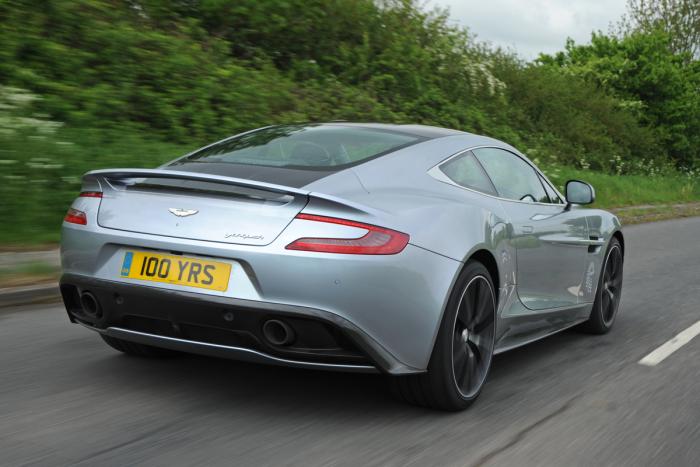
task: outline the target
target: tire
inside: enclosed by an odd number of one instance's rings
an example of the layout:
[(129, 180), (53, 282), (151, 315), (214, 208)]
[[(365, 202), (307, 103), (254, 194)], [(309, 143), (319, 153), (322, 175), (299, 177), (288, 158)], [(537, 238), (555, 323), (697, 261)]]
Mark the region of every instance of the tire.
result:
[(446, 411), (457, 411), (465, 409), (477, 399), (489, 372), (494, 348), (496, 320), (496, 297), (492, 279), (487, 269), (480, 262), (470, 261), (461, 272), (450, 295), (426, 373), (405, 376), (391, 377), (392, 392), (399, 398), (409, 403)]
[(595, 299), (589, 319), (581, 325), (580, 329), (585, 332), (592, 334), (604, 334), (610, 331), (614, 323), (620, 303), (622, 288), (624, 257), (623, 259), (622, 247), (617, 238), (613, 237), (607, 248), (596, 291)]
[(131, 356), (144, 357), (167, 357), (174, 356), (178, 354), (176, 351), (149, 346), (120, 339), (100, 334), (103, 340), (111, 347), (121, 352)]

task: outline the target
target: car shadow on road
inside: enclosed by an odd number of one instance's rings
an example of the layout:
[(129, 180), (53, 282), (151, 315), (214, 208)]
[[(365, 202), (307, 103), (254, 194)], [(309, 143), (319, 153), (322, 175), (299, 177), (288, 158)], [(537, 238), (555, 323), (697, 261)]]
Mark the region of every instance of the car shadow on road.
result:
[[(92, 372), (97, 383), (103, 378), (110, 385), (116, 377), (122, 390), (148, 391), (166, 398), (173, 398), (178, 404), (194, 402), (209, 404), (221, 411), (230, 406), (264, 413), (292, 407), (307, 407), (317, 413), (326, 411), (336, 416), (340, 412), (367, 411), (373, 415), (401, 412), (416, 415), (415, 411), (436, 414), (398, 402), (391, 396), (387, 376), (307, 370), (253, 364), (188, 355), (164, 359), (142, 359), (113, 353), (110, 349), (104, 349), (104, 357), (92, 361), (91, 368), (81, 370)], [(516, 394), (520, 387), (538, 379), (557, 379), (556, 366), (586, 346), (585, 341), (587, 337), (573, 332), (566, 332), (495, 357), (490, 377), (479, 402), (474, 407)]]

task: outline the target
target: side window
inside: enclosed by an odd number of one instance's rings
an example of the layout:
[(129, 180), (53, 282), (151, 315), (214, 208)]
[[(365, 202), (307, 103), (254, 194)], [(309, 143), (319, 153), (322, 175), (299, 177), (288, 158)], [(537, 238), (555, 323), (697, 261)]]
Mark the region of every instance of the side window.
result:
[(551, 203), (556, 204), (563, 204), (563, 202), (556, 192), (548, 182), (547, 180), (540, 176), (540, 180), (548, 196)]
[(473, 150), (477, 158), (488, 174), (500, 196), (504, 198), (521, 201), (540, 202), (549, 203), (549, 199), (540, 181), (537, 173), (529, 164), (519, 157), (507, 151), (495, 148), (481, 148)]
[(471, 153), (467, 152), (452, 159), (440, 166), (440, 169), (446, 176), (459, 185), (489, 194), (496, 195), (496, 190), (481, 166)]

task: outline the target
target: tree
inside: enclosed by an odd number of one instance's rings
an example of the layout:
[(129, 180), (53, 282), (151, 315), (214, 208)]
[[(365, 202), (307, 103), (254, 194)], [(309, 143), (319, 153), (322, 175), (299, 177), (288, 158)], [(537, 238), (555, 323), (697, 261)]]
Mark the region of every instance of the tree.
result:
[(659, 28), (667, 32), (670, 38), (671, 51), (680, 54), (688, 53), (688, 57), (700, 58), (700, 3), (696, 0), (628, 0), (628, 13), (621, 22), (621, 31), (626, 34), (635, 30), (650, 32)]
[(662, 30), (658, 29), (648, 33), (637, 31), (621, 37), (593, 34), (590, 44), (576, 45), (571, 39), (567, 44), (566, 49), (553, 57), (544, 55), (538, 61), (544, 65), (560, 67), (573, 75), (583, 77), (609, 91), (622, 100), (623, 105), (637, 114), (639, 121), (654, 130), (671, 158), (681, 167), (692, 167), (700, 158), (700, 99), (696, 90), (700, 87), (700, 62), (694, 61), (685, 62), (688, 54), (676, 54), (671, 51), (672, 36)]

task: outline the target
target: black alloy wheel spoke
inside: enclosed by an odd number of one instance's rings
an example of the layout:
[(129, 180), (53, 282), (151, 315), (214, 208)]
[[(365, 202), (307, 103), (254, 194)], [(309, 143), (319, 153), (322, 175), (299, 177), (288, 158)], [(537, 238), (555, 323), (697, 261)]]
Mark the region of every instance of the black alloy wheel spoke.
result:
[(615, 298), (614, 292), (608, 287), (605, 291), (608, 295), (610, 301), (613, 302), (614, 302)]
[(468, 308), (468, 301), (466, 295), (462, 300), (459, 307), (457, 317), (457, 323), (461, 327), (460, 331), (469, 327), (470, 321), (470, 311)]
[(476, 354), (480, 357), (486, 354), (489, 350), (484, 338), (478, 334), (474, 334), (469, 336), (468, 343), (467, 343)]
[(464, 367), (460, 369), (461, 371), (460, 375), (456, 379), (458, 383), (461, 387), (469, 383), (471, 375), (471, 369), (473, 366), (473, 355), (468, 347), (465, 346), (465, 363)]
[(470, 317), (468, 328), (472, 329), (478, 320), (479, 302), (480, 288), (481, 290), (480, 283), (482, 281), (476, 281), (472, 286), (467, 292), (468, 301), (469, 305)]
[(474, 316), (472, 328), (477, 328), (484, 323), (484, 322), (488, 317), (488, 310), (490, 303), (489, 297), (490, 291), (488, 287), (483, 285), (478, 288), (477, 311)]
[(609, 307), (611, 302), (609, 294), (605, 291), (603, 291), (602, 298), (602, 304), (601, 302), (603, 312), (607, 315), (607, 311)]
[(616, 249), (613, 253), (611, 260), (612, 263), (611, 268), (611, 272), (610, 276), (613, 277), (617, 277), (620, 266), (620, 255), (618, 250)]
[[(466, 345), (463, 344), (460, 338), (456, 338), (454, 343), (453, 350), (453, 362), (455, 369), (466, 369), (467, 365), (467, 360), (468, 358)], [(456, 341), (459, 340), (459, 342)]]
[(609, 288), (613, 289), (613, 291), (617, 292), (621, 286), (622, 284), (622, 277), (618, 275), (617, 277), (613, 278), (611, 282), (609, 284)]

